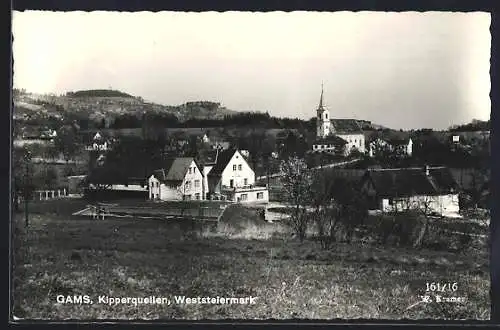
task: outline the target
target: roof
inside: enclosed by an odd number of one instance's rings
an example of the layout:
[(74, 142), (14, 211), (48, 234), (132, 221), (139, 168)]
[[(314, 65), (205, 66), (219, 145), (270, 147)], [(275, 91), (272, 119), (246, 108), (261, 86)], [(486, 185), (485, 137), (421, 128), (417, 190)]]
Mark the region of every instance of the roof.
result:
[(180, 157), (176, 158), (170, 159), (165, 160), (162, 168), (157, 170), (153, 171), (153, 175), (159, 180), (163, 182), (181, 182), (184, 178), (187, 172), (189, 167), (193, 161), (195, 161), (193, 157)]
[(393, 145), (404, 145), (408, 144), (410, 140), (410, 136), (409, 133), (405, 132), (397, 131), (391, 131), (385, 139), (388, 142)]
[(385, 141), (390, 144), (395, 145), (397, 145), (408, 144), (408, 143), (410, 139), (410, 134), (407, 132), (396, 131), (390, 130), (392, 131), (374, 131), (368, 134), (367, 135), (367, 141), (368, 139), (370, 143), (378, 139)]
[(229, 150), (224, 150), (219, 152), (216, 163), (209, 173), (209, 176), (220, 176), (230, 161), (237, 150), (235, 149), (227, 149)]
[(378, 195), (390, 197), (404, 197), (418, 195), (435, 195), (446, 194), (456, 190), (458, 186), (453, 177), (449, 169), (444, 167), (429, 168), (429, 175), (426, 175), (425, 168), (374, 169), (368, 170), (363, 177), (363, 182), (370, 180), (373, 184)]
[(222, 151), (215, 149), (211, 150), (209, 150), (201, 152), (198, 156), (199, 158), (200, 163), (205, 164), (203, 165), (215, 164), (217, 160), (218, 156), (218, 154)]
[(340, 137), (335, 135), (330, 135), (323, 138), (316, 139), (313, 143), (315, 145), (319, 144), (323, 145), (327, 144), (340, 145), (344, 145), (348, 142), (347, 141)]
[(359, 134), (363, 132), (360, 125), (357, 120), (353, 119), (332, 119), (331, 122), (332, 125), (335, 133), (340, 134), (350, 134), (359, 133)]

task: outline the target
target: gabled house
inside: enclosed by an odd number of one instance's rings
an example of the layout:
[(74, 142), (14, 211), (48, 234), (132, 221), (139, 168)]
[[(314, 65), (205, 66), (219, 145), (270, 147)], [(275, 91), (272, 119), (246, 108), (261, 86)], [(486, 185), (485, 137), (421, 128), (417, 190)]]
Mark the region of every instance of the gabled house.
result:
[(370, 205), (370, 209), (385, 212), (398, 212), (410, 209), (419, 209), (431, 213), (435, 213), (444, 216), (458, 216), (459, 210), (459, 195), (458, 186), (453, 177), (449, 169), (445, 167), (427, 167), (421, 168), (370, 169), (368, 169), (361, 179), (361, 189), (368, 199)]
[(86, 150), (89, 151), (105, 152), (111, 150), (111, 146), (113, 142), (113, 139), (109, 137), (104, 136), (101, 132), (96, 132), (91, 139), (90, 143), (87, 145)]
[(218, 131), (213, 129), (206, 131), (202, 138), (202, 141), (210, 146), (211, 149), (220, 149), (225, 150), (230, 148), (230, 143), (226, 137)]
[(266, 186), (255, 186), (255, 173), (244, 156), (236, 149), (230, 149), (219, 152), (215, 163), (208, 171), (208, 194), (211, 199), (223, 199), (238, 202), (260, 202), (267, 203), (269, 199), (268, 190)]
[(193, 157), (180, 157), (166, 160), (163, 167), (154, 171), (148, 179), (148, 184), (149, 198), (156, 200), (199, 200), (203, 199), (203, 176), (202, 169)]

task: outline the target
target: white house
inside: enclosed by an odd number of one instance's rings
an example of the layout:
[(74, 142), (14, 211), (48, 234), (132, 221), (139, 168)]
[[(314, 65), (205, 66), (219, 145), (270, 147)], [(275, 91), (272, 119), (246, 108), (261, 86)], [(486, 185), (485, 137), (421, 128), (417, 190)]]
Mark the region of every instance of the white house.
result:
[(448, 168), (442, 167), (427, 167), (421, 168), (371, 169), (367, 171), (361, 180), (361, 184), (362, 190), (368, 198), (370, 205), (370, 209), (386, 212), (394, 211), (399, 212), (411, 209), (418, 209), (444, 216), (458, 216), (459, 212), (459, 207), (458, 186)]
[(329, 136), (322, 138), (316, 139), (313, 143), (313, 152), (320, 152), (337, 153), (342, 150), (346, 151), (344, 150), (345, 147), (347, 143), (347, 141), (337, 136), (333, 135), (329, 135)]
[(329, 111), (323, 104), (323, 88), (322, 88), (319, 105), (316, 112), (317, 139), (320, 140), (330, 136), (334, 135), (346, 141), (345, 149), (345, 153), (348, 154), (355, 149), (362, 153), (365, 153), (365, 136), (358, 121), (354, 119), (331, 119), (330, 116)]
[(232, 149), (219, 152), (215, 165), (208, 171), (208, 193), (211, 198), (220, 199), (225, 199), (237, 202), (258, 202), (267, 203), (269, 199), (268, 189), (264, 186), (255, 186), (255, 173), (243, 155), (237, 150)]
[(368, 153), (370, 157), (375, 157), (377, 150), (386, 149), (391, 152), (395, 152), (401, 155), (406, 155), (411, 156), (413, 151), (413, 140), (409, 137), (392, 137), (388, 138), (377, 138), (370, 142), (368, 148)]
[(111, 149), (111, 143), (110, 139), (105, 138), (101, 133), (97, 132), (92, 139), (92, 140), (91, 144), (86, 147), (86, 150), (91, 151), (107, 151)]
[(203, 199), (203, 176), (201, 167), (197, 163), (193, 157), (178, 157), (180, 158), (170, 159), (166, 161), (163, 168), (154, 171), (152, 175), (148, 179), (148, 184), (149, 198), (156, 200), (199, 200)]

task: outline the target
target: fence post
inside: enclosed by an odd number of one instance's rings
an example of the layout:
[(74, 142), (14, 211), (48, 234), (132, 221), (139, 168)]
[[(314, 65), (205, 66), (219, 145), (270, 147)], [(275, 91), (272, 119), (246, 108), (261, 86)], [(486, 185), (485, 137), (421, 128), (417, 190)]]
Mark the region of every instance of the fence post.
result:
[(61, 196), (61, 192), (60, 189), (57, 190), (58, 194), (58, 198), (62, 197)]
[(44, 191), (45, 193), (45, 200), (48, 200), (48, 191)]
[(63, 188), (63, 196), (64, 196), (68, 195), (66, 193), (66, 188)]

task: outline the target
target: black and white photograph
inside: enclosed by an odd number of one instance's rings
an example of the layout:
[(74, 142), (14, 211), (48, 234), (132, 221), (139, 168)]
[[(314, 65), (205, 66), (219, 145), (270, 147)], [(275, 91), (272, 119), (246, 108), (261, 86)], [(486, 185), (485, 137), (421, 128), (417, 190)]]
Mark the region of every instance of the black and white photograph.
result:
[(11, 320), (80, 321), (121, 320), (199, 321), (258, 320), (490, 320), (490, 211), (492, 203), (490, 183), (490, 102), (491, 14), (486, 12), (381, 12), (371, 11), (305, 12), (184, 12), (42, 11), (12, 11), (12, 19), (11, 274)]

